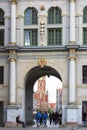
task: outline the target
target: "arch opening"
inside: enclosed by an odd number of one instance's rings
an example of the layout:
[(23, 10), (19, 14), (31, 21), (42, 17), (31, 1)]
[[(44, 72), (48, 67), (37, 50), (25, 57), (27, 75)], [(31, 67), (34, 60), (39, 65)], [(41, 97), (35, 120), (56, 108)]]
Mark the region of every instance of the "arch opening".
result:
[(41, 77), (46, 76), (48, 77), (53, 76), (60, 80), (62, 83), (62, 79), (59, 73), (53, 68), (49, 66), (46, 66), (42, 68), (39, 66), (35, 66), (37, 67), (32, 68), (27, 74), (25, 78), (26, 78), (25, 81), (25, 120), (27, 125), (28, 123), (28, 125), (33, 123), (33, 101), (34, 89), (34, 85), (37, 80)]

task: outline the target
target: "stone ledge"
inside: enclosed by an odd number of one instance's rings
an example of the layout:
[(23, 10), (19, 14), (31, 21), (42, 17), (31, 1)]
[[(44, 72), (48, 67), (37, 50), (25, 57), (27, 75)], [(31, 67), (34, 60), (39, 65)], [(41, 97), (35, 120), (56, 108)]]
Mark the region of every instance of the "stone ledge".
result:
[(11, 127), (12, 128), (17, 128), (17, 123), (15, 122), (6, 122), (5, 127), (7, 128)]

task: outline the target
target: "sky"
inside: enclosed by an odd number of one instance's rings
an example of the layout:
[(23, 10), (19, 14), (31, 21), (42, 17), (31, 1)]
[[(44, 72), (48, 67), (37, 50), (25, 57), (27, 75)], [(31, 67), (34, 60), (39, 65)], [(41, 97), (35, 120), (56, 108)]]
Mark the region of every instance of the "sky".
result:
[[(51, 103), (55, 103), (56, 101), (56, 89), (61, 88), (62, 88), (62, 82), (57, 78), (53, 76), (48, 77), (47, 75), (46, 78), (46, 90), (48, 90), (48, 102)], [(37, 89), (37, 80), (34, 86), (34, 91), (38, 90)]]

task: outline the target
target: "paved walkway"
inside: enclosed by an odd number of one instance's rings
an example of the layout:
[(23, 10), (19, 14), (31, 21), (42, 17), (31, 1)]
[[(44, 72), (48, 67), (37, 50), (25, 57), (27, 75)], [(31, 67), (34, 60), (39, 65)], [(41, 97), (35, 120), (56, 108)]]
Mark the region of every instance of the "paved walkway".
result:
[(66, 127), (65, 128), (63, 127), (59, 128), (61, 127), (50, 127), (52, 126), (44, 128), (42, 127), (39, 128), (30, 126), (31, 127), (21, 128), (7, 128), (3, 127), (1, 128), (0, 126), (0, 130), (18, 130), (16, 129), (25, 130), (23, 129), (28, 130), (87, 130), (87, 127), (81, 127), (77, 128), (79, 127), (73, 127), (72, 129), (72, 126)]

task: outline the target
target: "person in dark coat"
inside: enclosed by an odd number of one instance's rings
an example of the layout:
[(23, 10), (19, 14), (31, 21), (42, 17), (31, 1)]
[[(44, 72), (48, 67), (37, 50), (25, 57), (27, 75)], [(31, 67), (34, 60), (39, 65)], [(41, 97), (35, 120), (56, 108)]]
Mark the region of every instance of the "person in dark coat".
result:
[(23, 127), (26, 127), (24, 122), (20, 120), (20, 116), (19, 114), (16, 118), (17, 125), (18, 124), (22, 124)]

